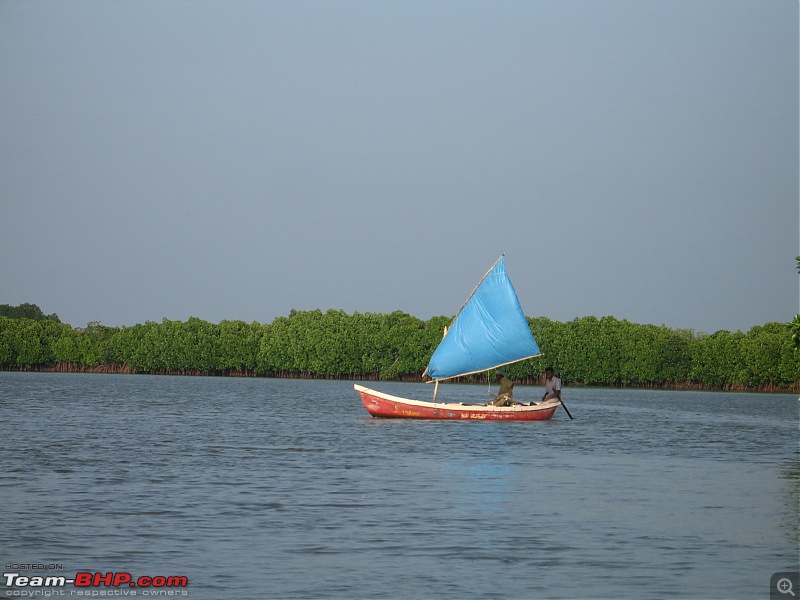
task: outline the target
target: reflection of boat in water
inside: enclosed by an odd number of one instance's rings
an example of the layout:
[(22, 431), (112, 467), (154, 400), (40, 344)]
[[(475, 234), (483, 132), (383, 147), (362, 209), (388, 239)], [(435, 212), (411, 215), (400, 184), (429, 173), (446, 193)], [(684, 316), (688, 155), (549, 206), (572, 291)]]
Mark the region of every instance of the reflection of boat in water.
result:
[(368, 412), (377, 417), (433, 419), (509, 420), (546, 420), (551, 418), (561, 402), (555, 399), (540, 404), (504, 406), (436, 403), (436, 393), (440, 381), (485, 371), (537, 356), (541, 354), (507, 273), (502, 255), (480, 282), (457, 314), (431, 358), (423, 377), (427, 381), (435, 383), (433, 401), (412, 400), (390, 395), (358, 385), (354, 386)]

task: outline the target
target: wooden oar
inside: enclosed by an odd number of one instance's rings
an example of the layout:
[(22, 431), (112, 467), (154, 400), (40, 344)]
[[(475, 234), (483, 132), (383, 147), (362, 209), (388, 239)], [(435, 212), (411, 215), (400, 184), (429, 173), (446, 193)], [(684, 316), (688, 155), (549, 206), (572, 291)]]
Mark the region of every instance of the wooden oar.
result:
[(559, 399), (561, 403), (562, 406), (567, 413), (570, 419), (573, 420), (573, 418), (571, 414), (566, 406), (563, 401), (563, 399)]

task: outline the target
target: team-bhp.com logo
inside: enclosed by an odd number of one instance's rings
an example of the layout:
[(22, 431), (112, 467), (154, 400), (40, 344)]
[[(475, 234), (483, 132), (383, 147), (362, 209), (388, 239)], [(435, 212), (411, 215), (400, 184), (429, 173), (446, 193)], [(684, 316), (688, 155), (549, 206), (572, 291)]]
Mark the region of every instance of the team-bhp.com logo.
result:
[[(83, 589), (77, 591), (77, 595), (99, 595), (96, 588), (141, 588), (142, 595), (163, 595), (155, 592), (164, 588), (187, 588), (189, 579), (185, 576), (142, 576), (134, 578), (130, 572), (110, 572), (106, 573), (94, 572), (78, 572), (72, 579), (65, 576), (29, 576), (14, 572), (5, 572), (3, 576), (7, 587), (11, 589), (28, 588), (63, 588), (67, 586), (72, 586)], [(5, 595), (22, 595), (20, 594), (10, 594), (8, 590)], [(148, 594), (150, 590), (155, 593)], [(133, 592), (129, 595), (137, 595)]]

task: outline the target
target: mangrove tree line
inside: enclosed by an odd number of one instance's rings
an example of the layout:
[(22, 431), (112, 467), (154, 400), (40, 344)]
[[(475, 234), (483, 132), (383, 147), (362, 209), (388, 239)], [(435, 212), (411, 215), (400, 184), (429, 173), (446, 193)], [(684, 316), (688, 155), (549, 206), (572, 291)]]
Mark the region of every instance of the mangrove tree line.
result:
[[(424, 321), (400, 311), (388, 314), (312, 310), (294, 311), (267, 324), (226, 321), (215, 324), (191, 316), (187, 321), (165, 320), (123, 327), (110, 327), (94, 322), (83, 328), (74, 328), (54, 318), (0, 316), (0, 365), (2, 369), (124, 372), (137, 373), (235, 375), (418, 380), (451, 317), (440, 316)], [(563, 323), (542, 317), (527, 319), (544, 356), (506, 367), (506, 372), (519, 381), (538, 381), (546, 366), (551, 366), (570, 384), (621, 386), (645, 386), (797, 390), (800, 386), (800, 353), (793, 350), (792, 336), (785, 323), (768, 323), (743, 332), (720, 331), (710, 335), (604, 317), (587, 317)]]

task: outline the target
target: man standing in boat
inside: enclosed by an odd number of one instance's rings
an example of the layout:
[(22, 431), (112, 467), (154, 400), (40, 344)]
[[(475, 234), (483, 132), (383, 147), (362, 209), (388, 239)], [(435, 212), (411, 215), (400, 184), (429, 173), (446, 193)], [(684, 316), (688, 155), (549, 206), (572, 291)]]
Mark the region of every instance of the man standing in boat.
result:
[(498, 370), (496, 373), (496, 377), (500, 387), (499, 391), (494, 400), (489, 403), (495, 406), (510, 406), (516, 404), (513, 399), (513, 390), (514, 382), (505, 377), (502, 372)]
[(545, 386), (545, 393), (542, 398), (542, 402), (554, 399), (561, 400), (561, 389), (562, 385), (560, 379), (554, 375), (554, 371), (552, 367), (547, 367), (545, 373), (546, 377)]

